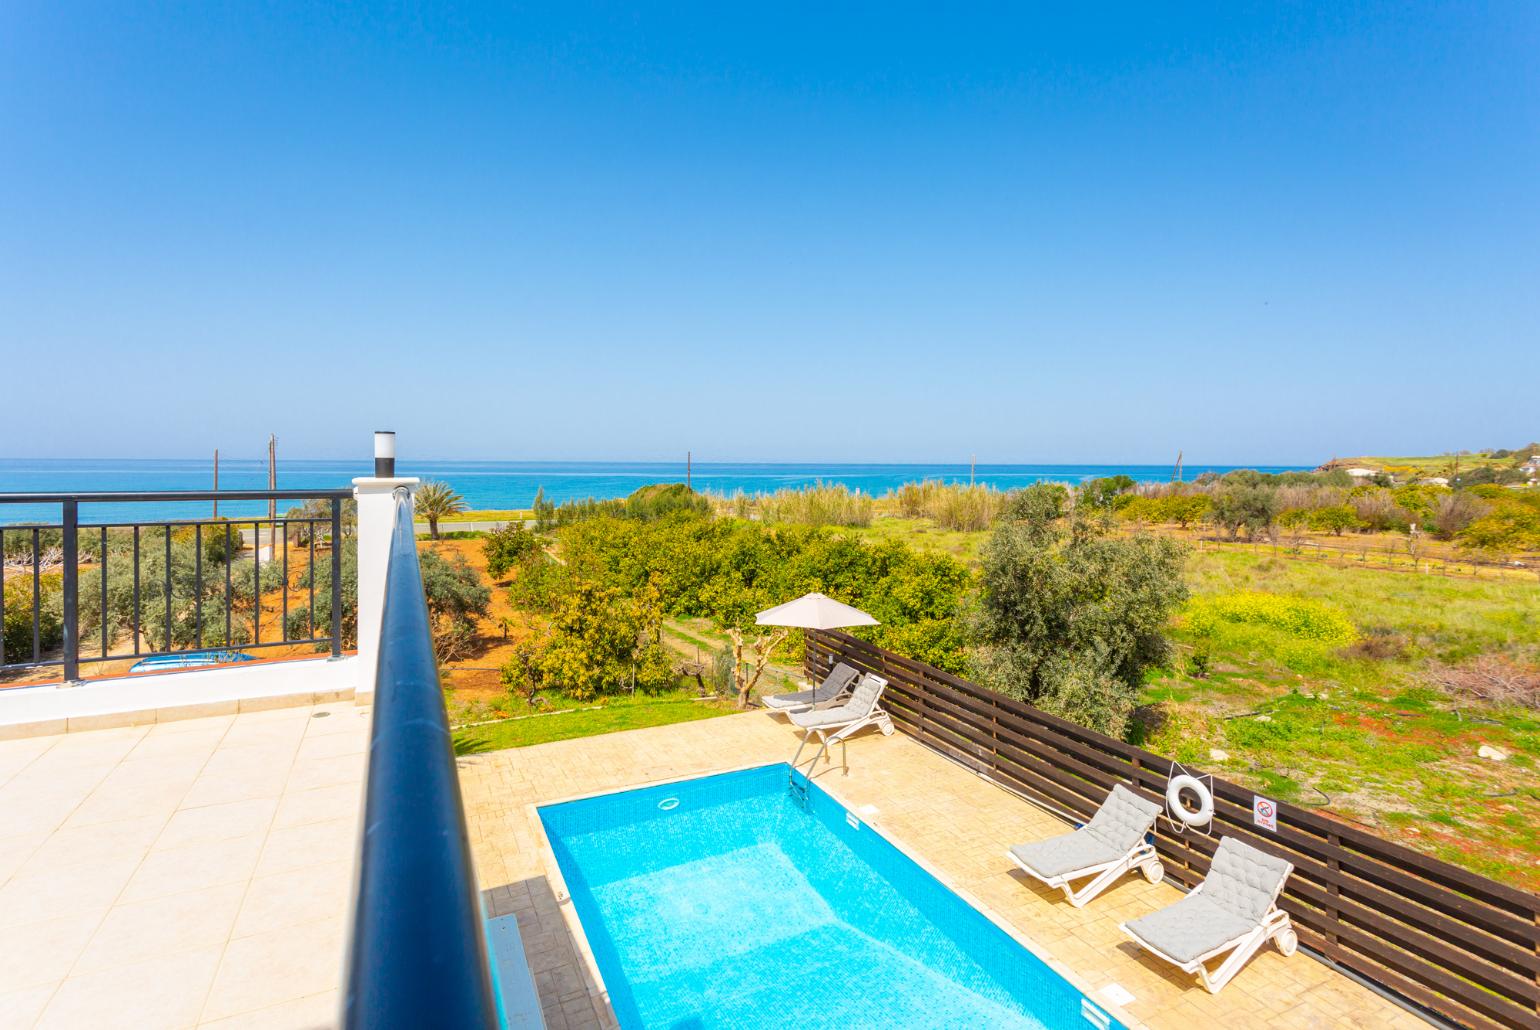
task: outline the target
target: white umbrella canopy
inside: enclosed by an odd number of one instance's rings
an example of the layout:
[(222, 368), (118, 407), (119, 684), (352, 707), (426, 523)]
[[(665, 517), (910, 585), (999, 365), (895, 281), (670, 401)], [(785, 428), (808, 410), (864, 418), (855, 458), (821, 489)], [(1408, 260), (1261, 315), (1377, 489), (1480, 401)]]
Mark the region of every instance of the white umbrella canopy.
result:
[(755, 624), (821, 630), (856, 626), (879, 625), (878, 620), (860, 610), (815, 592), (807, 594), (797, 599), (757, 613)]

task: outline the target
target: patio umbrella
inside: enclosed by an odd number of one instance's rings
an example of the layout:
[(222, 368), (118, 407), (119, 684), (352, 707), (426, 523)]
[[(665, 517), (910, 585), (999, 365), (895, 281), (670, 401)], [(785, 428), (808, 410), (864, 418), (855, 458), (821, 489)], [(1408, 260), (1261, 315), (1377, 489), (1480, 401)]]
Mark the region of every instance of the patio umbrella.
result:
[(776, 626), (820, 630), (879, 624), (877, 620), (865, 612), (815, 592), (758, 613), (755, 620), (758, 625)]

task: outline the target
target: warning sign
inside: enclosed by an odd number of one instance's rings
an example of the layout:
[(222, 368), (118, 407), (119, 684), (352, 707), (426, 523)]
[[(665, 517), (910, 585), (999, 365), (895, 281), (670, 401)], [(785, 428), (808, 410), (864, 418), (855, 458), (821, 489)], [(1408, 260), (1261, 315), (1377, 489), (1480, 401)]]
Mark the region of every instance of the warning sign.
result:
[(1259, 796), (1254, 796), (1253, 815), (1255, 825), (1273, 832), (1277, 831), (1277, 809), (1276, 802)]

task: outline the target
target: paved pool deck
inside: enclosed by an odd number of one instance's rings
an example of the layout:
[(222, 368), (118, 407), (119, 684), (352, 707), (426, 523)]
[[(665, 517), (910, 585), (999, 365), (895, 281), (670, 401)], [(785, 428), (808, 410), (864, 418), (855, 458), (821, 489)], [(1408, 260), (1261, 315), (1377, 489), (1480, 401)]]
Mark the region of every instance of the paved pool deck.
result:
[[(1161, 1030), (1203, 1027), (1367, 1028), (1425, 1027), (1429, 1024), (1301, 952), (1288, 959), (1267, 945), (1218, 996), (1135, 948), (1118, 929), (1119, 923), (1172, 903), (1182, 896), (1178, 889), (1130, 875), (1082, 910), (1015, 871), (1004, 855), (1009, 845), (1065, 832), (1062, 821), (903, 737), (868, 731), (849, 743), (849, 775), (835, 767), (816, 776), (816, 783), (1034, 949), (1094, 1000), (1123, 1018)], [(533, 809), (539, 804), (790, 759), (798, 740), (786, 722), (757, 711), (728, 717), (461, 757), (461, 783), (478, 874), (493, 916), (515, 914), (547, 1024), (553, 1030), (592, 1030), (616, 1025), (579, 940), (579, 924), (560, 890), (560, 880)]]

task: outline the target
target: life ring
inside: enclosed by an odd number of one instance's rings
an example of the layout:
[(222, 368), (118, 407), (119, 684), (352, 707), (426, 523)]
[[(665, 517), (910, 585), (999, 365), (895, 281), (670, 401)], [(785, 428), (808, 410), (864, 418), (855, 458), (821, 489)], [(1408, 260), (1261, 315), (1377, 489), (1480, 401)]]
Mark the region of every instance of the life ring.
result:
[[(1173, 817), (1186, 826), (1195, 828), (1208, 824), (1212, 819), (1214, 810), (1212, 794), (1206, 786), (1197, 778), (1191, 775), (1184, 774), (1170, 778), (1166, 795), (1168, 809)], [(1184, 791), (1189, 792), (1196, 798), (1197, 807), (1195, 811), (1183, 804), (1181, 795)]]

